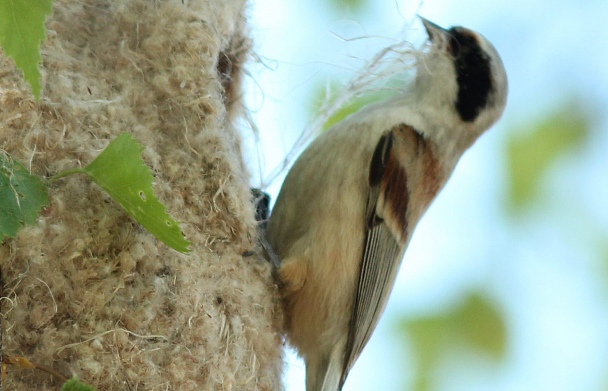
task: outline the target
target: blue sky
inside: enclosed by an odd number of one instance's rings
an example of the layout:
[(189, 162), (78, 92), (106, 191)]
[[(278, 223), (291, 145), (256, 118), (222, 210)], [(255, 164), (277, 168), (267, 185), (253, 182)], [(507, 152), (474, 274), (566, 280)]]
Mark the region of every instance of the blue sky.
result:
[[(598, 390), (608, 384), (608, 294), (605, 263), (590, 246), (589, 221), (608, 238), (608, 131), (608, 29), (606, 25), (608, 1), (427, 1), (422, 4), (378, 0), (361, 15), (334, 12), (320, 0), (308, 2), (261, 0), (252, 2), (250, 13), (255, 49), (264, 64), (251, 65), (247, 96), (248, 106), (261, 133), (258, 143), (250, 133), (244, 132), (254, 185), (265, 183), (275, 199), (283, 176), (268, 184), (267, 178), (311, 119), (310, 96), (318, 84), (335, 77), (349, 77), (381, 47), (400, 39), (419, 43), (424, 34), (414, 14), (418, 13), (442, 26), (463, 25), (483, 33), (499, 49), (509, 75), (510, 90), (508, 107), (501, 122), (485, 135), (464, 155), (448, 185), (422, 220), (409, 247), (389, 306), (372, 340), (349, 376), (345, 390), (405, 390), (411, 384), (413, 352), (395, 336), (395, 322), (402, 316), (433, 313), (457, 303), (466, 292), (481, 286), (502, 305), (511, 335), (505, 363), (493, 366), (473, 355), (462, 358), (460, 367), (451, 365), (437, 375), (438, 390)], [(575, 156), (563, 160), (547, 179), (544, 190), (552, 195), (542, 210), (514, 220), (505, 217), (505, 141), (511, 132), (528, 132), (527, 125), (546, 115), (567, 97), (575, 97), (592, 118), (591, 140), (586, 144), (583, 158)], [(303, 364), (292, 357), (287, 364), (286, 391), (304, 391)], [(355, 41), (343, 39), (362, 36), (369, 38)]]

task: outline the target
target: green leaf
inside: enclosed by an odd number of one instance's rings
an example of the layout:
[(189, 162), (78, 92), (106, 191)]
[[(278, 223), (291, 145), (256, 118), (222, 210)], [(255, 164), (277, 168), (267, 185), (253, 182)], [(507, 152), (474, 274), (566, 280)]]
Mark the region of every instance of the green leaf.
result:
[(539, 193), (543, 179), (557, 161), (565, 155), (579, 149), (587, 138), (589, 134), (590, 122), (589, 115), (581, 110), (576, 103), (569, 102), (564, 104), (561, 108), (530, 127), (530, 131), (520, 134), (514, 134), (507, 142), (507, 160), (509, 188), (509, 204), (516, 211), (521, 211), (532, 202)]
[[(327, 130), (334, 125), (340, 122), (350, 115), (355, 113), (369, 104), (377, 102), (386, 99), (392, 95), (386, 90), (376, 90), (364, 94), (354, 99), (339, 109), (327, 120), (323, 126), (323, 130)], [(316, 88), (316, 90), (313, 94), (311, 109), (314, 117), (318, 116), (323, 110), (323, 106), (327, 103), (328, 97), (328, 90), (330, 95), (329, 102), (333, 101), (331, 94), (335, 94), (341, 88), (336, 84), (332, 84), (328, 87), (323, 85)]]
[(330, 0), (329, 2), (333, 7), (342, 12), (344, 11), (357, 12), (361, 11), (365, 5), (369, 2), (366, 0)]
[(431, 390), (433, 375), (442, 358), (448, 356), (448, 351), (464, 347), (479, 352), (492, 359), (497, 360), (504, 356), (507, 337), (506, 327), (503, 318), (493, 303), (479, 293), (472, 293), (462, 305), (446, 313), (433, 316), (403, 321), (400, 328), (411, 338), (417, 360), (416, 383), (415, 390), (422, 391)]
[(8, 56), (12, 57), (17, 65), (24, 73), (24, 78), (31, 86), (34, 95), (39, 101), (41, 86), (41, 75), (38, 67), (42, 60), (40, 52), (40, 44), (46, 37), (45, 18), (52, 13), (52, 0), (0, 0), (0, 45)]
[(188, 247), (190, 243), (184, 237), (177, 222), (167, 214), (165, 205), (160, 202), (154, 192), (153, 185), (153, 175), (141, 158), (141, 154), (144, 148), (129, 134), (123, 133), (115, 140), (92, 162), (81, 170), (86, 173), (102, 188), (124, 207), (129, 214), (160, 240), (172, 248), (183, 253), (190, 251)]
[(37, 220), (40, 213), (41, 209), (48, 205), (48, 195), (46, 186), (39, 177), (30, 174), (27, 169), (17, 162), (12, 159), (8, 154), (0, 151), (0, 242), (7, 237), (15, 237), (19, 229), (26, 224), (34, 224)]
[(74, 377), (69, 380), (62, 386), (61, 391), (96, 391), (94, 387), (88, 385), (82, 382), (76, 378)]

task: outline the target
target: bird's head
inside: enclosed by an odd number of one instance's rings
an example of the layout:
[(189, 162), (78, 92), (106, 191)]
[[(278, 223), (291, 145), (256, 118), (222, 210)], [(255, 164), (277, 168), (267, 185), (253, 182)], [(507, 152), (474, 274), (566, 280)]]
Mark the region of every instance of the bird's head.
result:
[(506, 104), (508, 86), (506, 72), (501, 59), (495, 48), (483, 35), (463, 27), (455, 27), (445, 29), (425, 19), (421, 18), (428, 35), (430, 44), (427, 51), (418, 59), (415, 87), (416, 92), (427, 107), (446, 117), (443, 122), (457, 124), (468, 131), (471, 143), (500, 118)]

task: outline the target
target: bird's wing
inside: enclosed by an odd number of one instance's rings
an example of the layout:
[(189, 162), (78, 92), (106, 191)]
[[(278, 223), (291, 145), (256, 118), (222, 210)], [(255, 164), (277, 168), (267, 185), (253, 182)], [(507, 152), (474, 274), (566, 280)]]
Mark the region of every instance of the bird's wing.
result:
[(340, 386), (341, 388), (350, 369), (359, 356), (376, 326), (388, 299), (404, 252), (407, 230), (406, 210), (408, 206), (409, 196), (406, 172), (397, 159), (394, 148), (395, 128), (385, 132), (378, 143), (370, 163), (369, 174), (369, 191), (367, 205), (365, 242), (349, 331)]

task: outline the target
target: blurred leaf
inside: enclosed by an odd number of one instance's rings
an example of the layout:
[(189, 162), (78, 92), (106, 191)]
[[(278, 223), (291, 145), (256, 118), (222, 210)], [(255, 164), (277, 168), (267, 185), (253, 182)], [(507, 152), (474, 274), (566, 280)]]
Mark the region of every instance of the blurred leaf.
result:
[(0, 151), (0, 242), (6, 237), (14, 237), (23, 225), (36, 223), (41, 210), (49, 203), (48, 197), (47, 188), (40, 178), (30, 174), (28, 170), (20, 164), (12, 159), (8, 154)]
[(95, 160), (80, 171), (88, 174), (94, 181), (124, 207), (126, 211), (156, 237), (169, 246), (176, 250), (184, 253), (190, 251), (188, 247), (190, 243), (184, 237), (178, 224), (166, 211), (165, 205), (160, 202), (153, 189), (153, 175), (141, 158), (141, 154), (144, 148), (129, 133), (123, 133), (106, 148)]
[(95, 388), (92, 387), (82, 382), (76, 378), (74, 377), (69, 380), (62, 386), (61, 391), (95, 391)]
[(368, 1), (365, 0), (330, 0), (329, 2), (337, 9), (341, 10), (345, 10), (353, 12), (361, 11)]
[(535, 124), (531, 124), (530, 131), (523, 134), (515, 134), (508, 140), (507, 149), (508, 178), (510, 191), (509, 198), (510, 206), (517, 211), (529, 205), (539, 191), (542, 180), (556, 161), (565, 155), (579, 149), (588, 136), (589, 132), (589, 116), (575, 103), (569, 102), (561, 108)]
[(13, 58), (17, 66), (23, 71), (25, 80), (31, 85), (32, 91), (38, 101), (40, 97), (41, 81), (39, 66), (42, 60), (40, 52), (40, 44), (46, 37), (45, 18), (52, 13), (52, 0), (0, 0), (0, 45), (8, 56)]
[(491, 359), (498, 360), (504, 356), (507, 336), (506, 326), (500, 313), (494, 305), (479, 293), (472, 293), (462, 305), (447, 313), (434, 316), (403, 321), (400, 327), (405, 333), (410, 336), (416, 357), (417, 367), (415, 378), (415, 390), (420, 391), (430, 390), (432, 385), (431, 379), (436, 368), (449, 351), (460, 348), (468, 348), (482, 353)]
[[(338, 123), (350, 115), (355, 113), (367, 105), (386, 99), (392, 95), (388, 90), (377, 90), (369, 92), (354, 99), (350, 102), (342, 107), (326, 121), (322, 130), (326, 130)], [(327, 104), (334, 101), (333, 96), (340, 91), (340, 87), (336, 84), (333, 83), (328, 86), (324, 85), (320, 85), (313, 94), (312, 108), (313, 116), (318, 116)]]
[(465, 343), (471, 347), (488, 355), (495, 359), (499, 359), (504, 355), (506, 342), (506, 327), (500, 313), (489, 300), (480, 294), (473, 294), (468, 299), (463, 306), (453, 314), (450, 320), (455, 327), (459, 335)]

